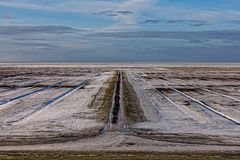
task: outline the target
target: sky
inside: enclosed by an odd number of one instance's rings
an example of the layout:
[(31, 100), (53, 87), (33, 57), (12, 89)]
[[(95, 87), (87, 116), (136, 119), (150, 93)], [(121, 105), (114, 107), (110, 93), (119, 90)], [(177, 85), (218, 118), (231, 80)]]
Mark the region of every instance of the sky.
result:
[(76, 62), (89, 61), (94, 62), (117, 61), (138, 62), (149, 61), (154, 62), (158, 61), (167, 62), (240, 62), (240, 0), (0, 0), (0, 62), (46, 62), (59, 61)]

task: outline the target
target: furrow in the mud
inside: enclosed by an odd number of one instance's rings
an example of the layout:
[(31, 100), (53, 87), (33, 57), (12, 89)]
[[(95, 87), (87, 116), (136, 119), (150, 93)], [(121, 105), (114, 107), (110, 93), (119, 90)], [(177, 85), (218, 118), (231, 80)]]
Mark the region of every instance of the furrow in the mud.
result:
[(29, 107), (34, 109), (27, 114), (23, 116), (21, 116), (14, 120), (7, 122), (8, 126), (13, 124), (16, 123), (20, 122), (25, 119), (28, 120), (30, 116), (31, 116), (44, 108), (59, 100), (63, 98), (69, 94), (70, 94), (74, 91), (82, 88), (86, 85), (86, 83), (82, 83), (78, 85), (74, 88), (70, 89), (63, 93), (52, 98), (45, 102), (40, 105), (30, 106), (32, 107)]
[(13, 101), (19, 100), (23, 98), (39, 92), (44, 91), (49, 89), (60, 85), (68, 81), (66, 80), (64, 81), (58, 82), (56, 83), (43, 88), (37, 89), (33, 91), (17, 96), (16, 97), (12, 97), (8, 99), (2, 100), (0, 101), (0, 105), (3, 105)]

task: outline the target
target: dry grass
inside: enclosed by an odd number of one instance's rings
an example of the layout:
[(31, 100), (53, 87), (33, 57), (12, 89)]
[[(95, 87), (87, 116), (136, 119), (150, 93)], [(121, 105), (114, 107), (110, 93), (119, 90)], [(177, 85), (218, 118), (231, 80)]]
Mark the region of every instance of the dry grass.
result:
[(138, 99), (137, 95), (134, 90), (132, 86), (128, 81), (126, 74), (127, 73), (124, 73), (122, 74), (123, 96), (124, 112), (127, 124), (131, 124), (139, 122), (142, 122), (146, 120), (146, 118), (144, 115), (144, 113), (141, 108), (140, 103)]
[(97, 114), (97, 119), (101, 122), (105, 122), (107, 121), (111, 106), (112, 106), (112, 101), (114, 93), (114, 90), (117, 79), (117, 72), (114, 72), (114, 74), (112, 78), (106, 82), (107, 86), (100, 89), (99, 91), (94, 97), (92, 101), (89, 105), (88, 107), (97, 109), (98, 115)]

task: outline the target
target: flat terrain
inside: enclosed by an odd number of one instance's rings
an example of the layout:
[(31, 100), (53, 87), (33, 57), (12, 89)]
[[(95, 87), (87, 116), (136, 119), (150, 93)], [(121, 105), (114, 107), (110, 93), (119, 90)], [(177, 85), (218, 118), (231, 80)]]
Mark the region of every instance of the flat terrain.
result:
[(5, 160), (24, 160), (28, 159), (33, 160), (123, 160), (121, 159), (130, 160), (144, 160), (148, 159), (155, 160), (206, 160), (214, 160), (212, 159), (223, 160), (225, 159), (230, 160), (238, 160), (239, 158), (239, 153), (233, 152), (220, 153), (208, 152), (209, 153), (203, 152), (194, 152), (190, 153), (184, 152), (160, 152), (162, 153), (156, 152), (130, 152), (132, 151), (124, 152), (113, 152), (87, 151), (83, 152), (83, 151), (79, 152), (73, 151), (36, 151), (28, 152), (20, 151), (22, 152), (16, 151), (10, 151), (8, 152), (0, 152), (0, 159)]
[(0, 64), (0, 151), (0, 159), (14, 158), (19, 157), (31, 159), (45, 159), (46, 154), (53, 160), (55, 156), (69, 159), (83, 156), (86, 160), (92, 154), (95, 159), (99, 159), (103, 156), (115, 159), (121, 158), (130, 159), (200, 159), (204, 155), (206, 159), (240, 159), (240, 143), (240, 64), (156, 64), (31, 64)]

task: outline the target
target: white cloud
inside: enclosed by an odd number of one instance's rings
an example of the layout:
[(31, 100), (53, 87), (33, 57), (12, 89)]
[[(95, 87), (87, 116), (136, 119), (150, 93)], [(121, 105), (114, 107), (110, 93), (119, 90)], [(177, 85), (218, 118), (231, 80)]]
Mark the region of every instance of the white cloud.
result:
[[(47, 2), (48, 1), (39, 1), (42, 3), (37, 3), (33, 1), (23, 0), (14, 0), (10, 2), (8, 1), (0, 1), (0, 6), (12, 7), (19, 8), (23, 8), (27, 9), (36, 10), (64, 12), (69, 12), (78, 13), (91, 14), (104, 11), (110, 11), (117, 14), (116, 15), (116, 16), (111, 17), (116, 20), (116, 24), (106, 27), (106, 28), (111, 29), (132, 28), (136, 23), (137, 25), (137, 18), (142, 10), (146, 9), (151, 6), (151, 0), (136, 0), (118, 1), (114, 1), (92, 0), (82, 0), (80, 1), (76, 0), (60, 1), (56, 1), (56, 3), (52, 3), (48, 4)], [(131, 14), (125, 14), (119, 13), (122, 11), (129, 11), (133, 13)]]
[[(96, 27), (98, 31), (105, 31), (133, 29), (137, 29), (141, 28), (139, 22), (143, 21), (146, 19), (155, 19), (186, 20), (201, 20), (214, 23), (227, 23), (227, 22), (239, 20), (240, 14), (240, 10), (226, 9), (219, 9), (193, 8), (189, 8), (177, 5), (170, 5), (167, 3), (160, 3), (159, 5), (160, 0), (96, 0), (40, 0), (36, 1), (30, 0), (0, 0), (0, 6), (5, 6), (9, 7), (22, 8), (36, 10), (59, 12), (63, 12), (80, 13), (89, 14), (89, 16), (93, 15), (94, 13), (98, 13), (108, 11), (114, 15), (107, 18), (111, 18), (114, 20), (114, 24), (110, 24), (106, 27)], [(128, 11), (132, 14), (122, 14), (117, 12), (119, 11)], [(148, 14), (144, 14), (146, 11)], [(104, 16), (103, 14), (98, 16)], [(162, 0), (163, 2), (167, 0)]]

